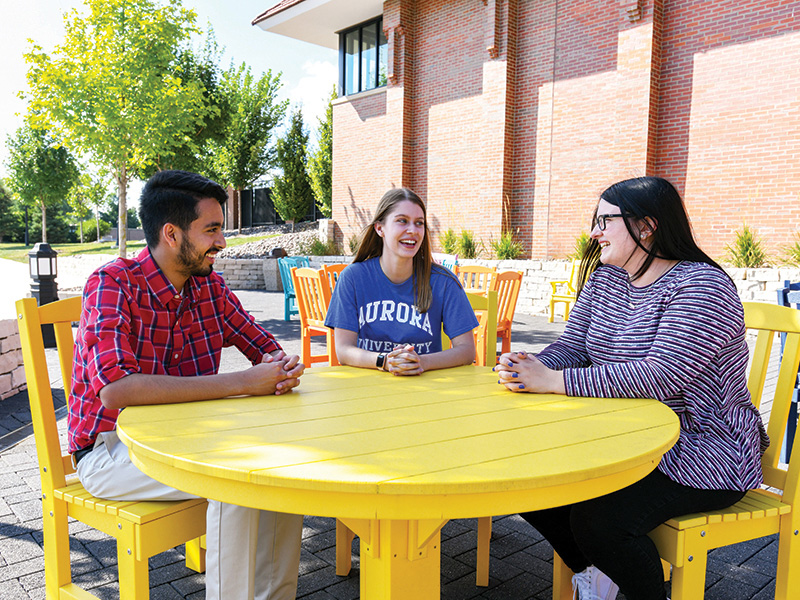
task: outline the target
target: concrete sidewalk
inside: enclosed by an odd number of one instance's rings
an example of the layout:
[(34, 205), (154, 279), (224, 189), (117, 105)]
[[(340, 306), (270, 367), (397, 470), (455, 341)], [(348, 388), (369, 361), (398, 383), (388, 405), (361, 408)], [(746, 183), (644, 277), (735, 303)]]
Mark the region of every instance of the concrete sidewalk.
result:
[[(40, 486), (26, 394), (19, 394), (0, 403), (0, 600), (44, 599), (44, 566), (42, 548)], [(517, 516), (495, 516), (491, 547), (490, 585), (486, 588), (475, 587), (476, 519), (450, 521), (442, 531), (441, 568), (442, 598), (457, 600), (479, 598), (498, 600), (551, 599), (552, 548), (529, 526)], [(713, 551), (709, 556), (706, 600), (773, 600), (777, 542), (771, 537)], [(307, 600), (351, 600), (359, 597), (358, 540), (354, 543), (353, 568), (348, 577), (335, 576), (335, 519), (306, 516), (304, 526), (298, 597)], [(119, 598), (114, 540), (75, 521), (71, 526), (73, 577), (100, 598)], [(151, 599), (201, 599), (205, 597), (204, 576), (185, 569), (182, 546), (150, 559)], [(289, 353), (300, 353), (300, 330), (296, 317), (290, 322), (283, 321), (283, 295), (278, 293), (243, 291), (237, 293), (246, 308), (277, 338)], [(516, 315), (512, 347), (535, 351), (556, 339), (563, 329), (563, 323), (548, 324), (545, 316)], [(228, 349), (223, 354), (222, 371), (236, 371), (250, 365), (237, 351)], [(64, 407), (64, 396), (59, 374), (52, 372), (55, 406)], [(59, 419), (59, 429), (64, 436), (65, 419)]]

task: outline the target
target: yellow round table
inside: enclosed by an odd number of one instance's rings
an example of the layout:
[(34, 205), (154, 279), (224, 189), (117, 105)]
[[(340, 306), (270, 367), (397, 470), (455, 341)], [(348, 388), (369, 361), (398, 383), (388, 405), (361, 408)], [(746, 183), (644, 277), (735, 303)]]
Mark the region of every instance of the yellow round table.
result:
[(169, 405), (130, 407), (121, 412), (117, 429), (135, 464), (150, 476), (179, 489), (224, 502), (290, 513), (337, 517), (361, 538), (361, 598), (439, 598), (439, 530), (450, 519), (516, 513), (566, 504), (602, 495), (630, 484), (648, 474), (679, 437), (678, 417), (669, 408), (654, 400), (575, 398), (557, 395), (515, 394), (498, 385), (496, 375), (487, 367), (465, 366), (404, 378), (373, 370), (342, 367), (308, 368), (294, 392), (283, 396), (251, 397)]

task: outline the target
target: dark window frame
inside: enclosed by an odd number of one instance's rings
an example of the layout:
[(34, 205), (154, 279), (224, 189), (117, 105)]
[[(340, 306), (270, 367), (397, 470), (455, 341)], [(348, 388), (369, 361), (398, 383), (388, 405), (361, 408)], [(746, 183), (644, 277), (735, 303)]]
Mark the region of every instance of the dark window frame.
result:
[[(381, 35), (383, 31), (383, 16), (378, 16), (337, 32), (339, 36), (339, 96), (346, 96), (386, 86), (385, 82), (381, 84)], [(374, 81), (362, 88), (363, 80), (363, 34), (365, 28), (376, 24), (374, 46), (376, 65)], [(347, 91), (347, 80), (349, 76), (347, 72), (347, 50), (346, 46), (347, 36), (356, 31), (358, 32), (358, 51), (356, 63), (358, 72), (355, 74), (356, 90)]]

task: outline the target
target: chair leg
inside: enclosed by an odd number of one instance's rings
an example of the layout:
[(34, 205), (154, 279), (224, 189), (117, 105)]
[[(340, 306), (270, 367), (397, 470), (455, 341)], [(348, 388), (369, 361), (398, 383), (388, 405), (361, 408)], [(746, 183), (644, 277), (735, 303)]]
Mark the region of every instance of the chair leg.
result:
[(149, 600), (149, 572), (148, 557), (143, 557), (141, 561), (137, 557), (136, 550), (134, 524), (129, 522), (121, 521), (117, 539), (118, 575), (120, 586), (120, 600)]
[(351, 570), (352, 560), (352, 543), (355, 537), (354, 532), (337, 519), (336, 524), (336, 576), (347, 576)]
[(799, 597), (800, 591), (800, 569), (795, 568), (800, 550), (798, 536), (794, 534), (797, 528), (796, 524), (797, 516), (791, 513), (782, 517), (779, 534), (779, 548), (777, 566), (775, 600), (788, 600)]
[(59, 589), (71, 583), (71, 568), (67, 510), (66, 503), (54, 499), (50, 493), (43, 496), (43, 526), (46, 594), (48, 598), (58, 598), (60, 594)]
[(565, 302), (564, 317), (564, 321), (568, 321), (569, 317), (570, 310), (570, 306), (569, 302)]
[(705, 580), (707, 564), (707, 545), (702, 541), (706, 533), (699, 528), (685, 530), (684, 555), (692, 560), (685, 560), (682, 567), (677, 567), (673, 565), (671, 577), (671, 600), (692, 600), (703, 597), (705, 588)]
[(511, 331), (504, 331), (501, 337), (502, 343), (501, 350), (502, 355), (511, 351), (511, 345), (510, 341), (511, 337)]
[(478, 517), (478, 524), (477, 554), (476, 567), (476, 586), (488, 586), (489, 578), (490, 544), (492, 524), (492, 517)]
[(550, 309), (548, 322), (553, 324), (554, 320), (555, 303), (553, 299), (551, 299), (550, 302)]
[(308, 330), (304, 329), (302, 333), (301, 361), (306, 367), (311, 366), (312, 362), (311, 351), (311, 335)]
[(573, 596), (572, 587), (572, 578), (573, 574), (571, 570), (567, 567), (558, 554), (554, 550), (553, 557), (553, 577), (552, 596), (553, 600), (572, 600)]
[(206, 568), (205, 561), (205, 556), (206, 552), (205, 548), (204, 539), (201, 543), (201, 538), (196, 538), (185, 543), (185, 551), (186, 567), (200, 573), (205, 572)]

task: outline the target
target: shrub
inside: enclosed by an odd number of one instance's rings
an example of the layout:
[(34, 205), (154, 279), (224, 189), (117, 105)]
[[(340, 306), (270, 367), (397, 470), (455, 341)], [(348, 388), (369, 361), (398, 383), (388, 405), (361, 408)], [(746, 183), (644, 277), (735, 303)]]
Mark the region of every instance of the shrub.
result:
[(315, 237), (301, 244), (301, 254), (311, 256), (316, 256), (339, 255), (340, 251), (338, 246), (332, 239), (326, 243)]
[[(93, 242), (97, 241), (97, 223), (95, 219), (88, 219), (83, 222), (84, 240), (86, 242)], [(100, 229), (100, 238), (104, 237), (109, 231), (112, 225), (101, 219), (99, 223)]]
[(523, 252), (522, 243), (514, 241), (513, 232), (507, 231), (501, 235), (500, 239), (491, 242), (491, 247), (494, 253), (499, 260), (512, 260), (518, 258)]
[(360, 239), (359, 236), (354, 234), (349, 239), (348, 243), (351, 254), (356, 254), (360, 243)]
[(795, 266), (800, 266), (800, 234), (795, 233), (795, 240), (793, 244), (789, 245), (784, 248), (784, 254), (783, 258), (785, 263)]
[(568, 256), (568, 258), (573, 259), (580, 259), (584, 254), (585, 250), (589, 243), (591, 239), (588, 233), (582, 232), (575, 240), (573, 253)]
[(473, 232), (466, 230), (462, 230), (461, 235), (458, 241), (458, 253), (461, 258), (468, 259), (473, 259), (477, 258), (478, 252), (478, 247)]
[(761, 240), (757, 236), (754, 231), (744, 223), (742, 229), (736, 232), (734, 244), (727, 246), (728, 256), (734, 267), (747, 268), (758, 268), (764, 266), (767, 261), (767, 257), (766, 253), (763, 249)]
[(438, 238), (444, 252), (448, 254), (455, 254), (457, 250), (458, 246), (458, 240), (454, 232), (450, 227)]

